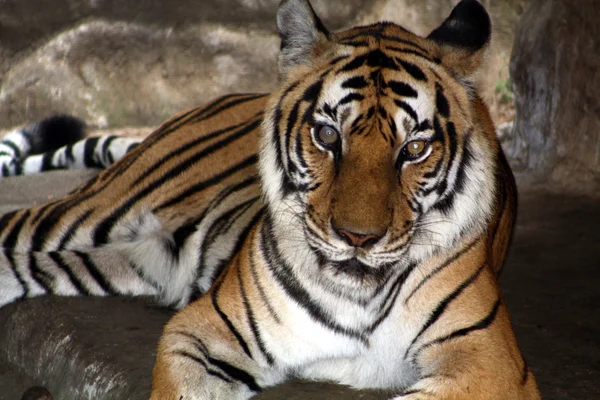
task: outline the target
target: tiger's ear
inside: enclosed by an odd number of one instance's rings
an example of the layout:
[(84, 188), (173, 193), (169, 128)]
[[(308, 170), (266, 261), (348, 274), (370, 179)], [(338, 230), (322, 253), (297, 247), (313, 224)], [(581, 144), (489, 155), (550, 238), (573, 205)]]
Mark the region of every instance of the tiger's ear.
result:
[(277, 14), (277, 24), (279, 33), (281, 40), (281, 46), (279, 58), (279, 70), (281, 75), (285, 75), (291, 68), (298, 65), (310, 63), (311, 59), (316, 53), (319, 47), (328, 41), (329, 33), (316, 14), (308, 0), (283, 0), (280, 4)]
[(443, 65), (455, 74), (457, 78), (467, 81), (479, 70), (483, 63), (486, 51), (489, 45), (491, 36), (491, 23), (488, 14), (483, 6), (476, 0), (463, 0), (455, 6), (448, 18), (427, 37), (437, 44), (439, 50), (438, 57)]

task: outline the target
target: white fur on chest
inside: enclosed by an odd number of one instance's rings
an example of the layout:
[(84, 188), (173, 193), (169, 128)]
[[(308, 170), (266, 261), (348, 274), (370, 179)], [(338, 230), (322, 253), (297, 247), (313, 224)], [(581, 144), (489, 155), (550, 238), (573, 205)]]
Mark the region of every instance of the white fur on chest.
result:
[[(423, 316), (408, 316), (398, 299), (390, 315), (374, 332), (367, 336), (367, 342), (335, 332), (312, 318), (307, 311), (292, 301), (286, 305), (286, 313), (281, 324), (274, 323), (263, 326), (263, 337), (280, 368), (292, 374), (308, 379), (322, 381), (330, 381), (358, 388), (400, 388), (407, 387), (417, 379), (417, 372), (410, 362), (402, 358), (422, 323)], [(365, 314), (371, 313), (365, 309)]]

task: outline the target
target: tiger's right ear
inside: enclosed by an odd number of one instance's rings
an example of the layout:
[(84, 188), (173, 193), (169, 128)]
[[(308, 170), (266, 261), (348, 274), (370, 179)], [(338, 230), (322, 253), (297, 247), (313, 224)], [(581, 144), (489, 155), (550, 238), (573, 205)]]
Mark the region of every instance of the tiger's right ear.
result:
[(427, 37), (438, 45), (438, 56), (443, 64), (458, 78), (467, 82), (477, 73), (484, 61), (486, 51), (489, 46), (491, 34), (491, 23), (490, 18), (484, 7), (476, 0), (462, 0), (455, 7), (448, 18)]
[(279, 70), (281, 75), (285, 76), (290, 69), (296, 66), (310, 63), (311, 59), (318, 53), (319, 45), (326, 43), (329, 37), (329, 33), (316, 14), (308, 0), (283, 0), (280, 4), (277, 14), (277, 24), (279, 33), (281, 40), (281, 46), (279, 58)]

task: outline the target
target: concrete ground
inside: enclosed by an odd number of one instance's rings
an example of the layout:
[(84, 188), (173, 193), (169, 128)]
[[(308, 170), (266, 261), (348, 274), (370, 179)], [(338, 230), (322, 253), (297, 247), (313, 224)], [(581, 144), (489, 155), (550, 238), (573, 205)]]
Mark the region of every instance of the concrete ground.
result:
[[(521, 190), (519, 218), (513, 245), (501, 279), (501, 283), (521, 349), (535, 374), (544, 399), (600, 399), (600, 290), (600, 197), (567, 195), (541, 189)], [(20, 399), (23, 392), (32, 385), (45, 385), (54, 395), (54, 399), (144, 399), (148, 396), (157, 339), (171, 312), (154, 306), (150, 299), (112, 298), (36, 298), (0, 309), (0, 400)], [(262, 393), (257, 399), (315, 400), (320, 399), (386, 399), (390, 395), (374, 392), (356, 392), (333, 385), (293, 382)], [(22, 181), (10, 180), (0, 183), (0, 205), (9, 207), (19, 202), (17, 189)], [(40, 200), (57, 194), (51, 176), (35, 181)], [(64, 187), (76, 185), (82, 177), (71, 175)]]

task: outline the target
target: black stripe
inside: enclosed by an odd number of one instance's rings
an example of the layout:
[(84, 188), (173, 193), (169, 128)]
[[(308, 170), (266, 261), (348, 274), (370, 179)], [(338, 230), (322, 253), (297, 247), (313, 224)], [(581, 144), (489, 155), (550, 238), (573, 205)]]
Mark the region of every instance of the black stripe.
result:
[(261, 252), (266, 261), (267, 267), (273, 274), (275, 278), (281, 285), (287, 294), (306, 310), (313, 320), (320, 323), (329, 329), (335, 332), (360, 341), (367, 346), (368, 340), (362, 333), (352, 329), (344, 327), (335, 322), (332, 318), (310, 295), (297, 279), (293, 273), (291, 267), (282, 257), (276, 247), (274, 235), (272, 231), (272, 221), (269, 213), (266, 212), (260, 236), (260, 244)]
[(0, 141), (0, 145), (4, 145), (14, 151), (14, 158), (21, 158), (21, 150), (15, 143), (8, 139), (4, 139)]
[[(230, 255), (217, 266), (214, 270), (211, 277), (210, 281), (215, 282), (217, 278), (222, 271), (226, 267), (229, 260), (233, 254), (238, 254), (245, 243), (247, 236), (257, 223), (262, 217), (264, 213), (264, 208), (260, 208), (262, 209), (255, 215), (251, 221), (237, 238), (236, 244)], [(200, 265), (206, 265), (203, 261), (203, 257), (205, 253), (204, 251), (201, 255)]]
[(399, 63), (404, 70), (415, 79), (419, 81), (427, 82), (428, 81), (427, 77), (423, 71), (416, 65), (414, 64), (401, 59), (402, 58), (395, 58), (396, 62)]
[[(143, 174), (141, 174), (137, 180), (132, 183), (132, 188), (145, 181), (145, 179), (157, 170), (165, 165), (171, 160), (179, 158), (183, 153), (206, 141), (213, 139), (242, 127), (245, 125), (255, 126), (256, 122), (252, 123), (245, 121), (245, 122), (214, 131), (193, 140), (193, 141), (185, 143), (176, 149), (174, 149), (164, 156), (159, 159), (152, 165), (144, 170)], [(253, 116), (253, 118), (257, 118), (260, 114)]]
[(104, 166), (106, 166), (110, 165), (114, 163), (114, 159), (110, 151), (109, 150), (111, 143), (119, 137), (116, 136), (110, 136), (106, 138), (105, 139), (101, 148), (101, 156), (100, 158), (103, 162)]
[(258, 325), (255, 318), (254, 313), (250, 304), (249, 303), (246, 291), (244, 287), (244, 283), (242, 274), (241, 269), (241, 265), (238, 264), (237, 275), (241, 295), (242, 299), (242, 303), (246, 312), (246, 316), (256, 343), (260, 351), (267, 361), (268, 365), (272, 366), (274, 363), (274, 359), (271, 353), (266, 349), (265, 344), (260, 333)]
[(412, 107), (403, 101), (395, 99), (394, 102), (398, 107), (402, 109), (417, 123), (419, 122), (419, 119), (417, 114)]
[(455, 183), (456, 193), (463, 193), (466, 189), (465, 185), (467, 168), (469, 168), (473, 158), (470, 145), (471, 139), (471, 134), (466, 134), (464, 140), (462, 154), (456, 177)]
[[(84, 194), (79, 190), (79, 194), (70, 196), (62, 200), (48, 204), (39, 209), (37, 214), (32, 221), (32, 224), (38, 224), (31, 238), (32, 244), (29, 248), (33, 251), (41, 251), (44, 240), (51, 231), (63, 220), (64, 214), (70, 211), (75, 206), (83, 203), (95, 194), (94, 192)], [(42, 218), (46, 210), (50, 210), (46, 215)]]
[[(207, 347), (200, 338), (191, 333), (186, 332), (182, 331), (174, 331), (173, 334), (181, 335), (192, 341), (195, 348), (200, 353), (205, 357), (207, 361), (212, 363), (219, 360), (210, 357), (209, 352)], [(208, 363), (200, 358), (193, 355), (185, 351), (181, 351), (180, 355), (181, 354), (187, 357), (191, 358), (195, 361), (201, 364), (206, 370), (208, 374), (219, 378), (229, 383), (233, 384), (235, 377), (229, 377), (224, 375), (220, 372), (213, 369), (209, 368)], [(254, 379), (249, 379), (251, 383)]]
[(5, 163), (3, 163), (2, 166), (2, 176), (11, 176), (11, 173), (9, 169), (7, 164)]
[(361, 89), (366, 87), (369, 85), (365, 78), (362, 76), (355, 76), (348, 79), (342, 83), (341, 87), (344, 88), (357, 89)]
[(300, 102), (296, 102), (290, 113), (286, 119), (286, 126), (285, 131), (283, 137), (283, 148), (277, 150), (281, 152), (279, 159), (284, 160), (285, 171), (290, 175), (296, 168), (292, 163), (290, 157), (288, 156), (289, 150), (289, 145), (293, 131), (293, 128), (298, 121), (298, 116), (299, 112)]
[(28, 256), (28, 265), (31, 272), (31, 277), (37, 284), (43, 288), (46, 293), (53, 293), (52, 285), (54, 278), (49, 274), (45, 271), (40, 268), (35, 257), (35, 253), (29, 251)]
[(211, 225), (208, 229), (203, 244), (203, 248), (205, 249), (211, 246), (217, 238), (221, 237), (228, 232), (241, 216), (245, 214), (262, 196), (256, 196), (236, 205), (226, 212), (220, 215)]
[(411, 86), (404, 82), (389, 80), (386, 85), (397, 95), (401, 97), (416, 98), (418, 97), (418, 92)]
[(98, 137), (93, 137), (85, 140), (84, 146), (83, 159), (84, 165), (89, 168), (102, 168), (102, 164), (97, 161), (95, 151), (97, 145), (100, 138)]
[(92, 294), (85, 285), (77, 276), (73, 271), (71, 267), (64, 261), (58, 252), (48, 252), (48, 257), (57, 265), (55, 266), (65, 272), (68, 276), (72, 284), (81, 296), (82, 295), (88, 296)]
[(212, 358), (208, 358), (207, 361), (221, 369), (224, 372), (230, 377), (245, 384), (249, 389), (255, 392), (260, 392), (262, 389), (256, 382), (255, 378), (251, 375), (245, 371), (234, 366), (224, 361)]
[(428, 392), (423, 392), (423, 390), (419, 389), (411, 389), (404, 391), (399, 395), (402, 397), (411, 395), (416, 394), (422, 393), (426, 393)]
[(19, 235), (24, 224), (30, 214), (30, 209), (26, 209), (14, 225), (4, 240), (1, 247), (5, 248), (10, 249), (14, 248), (17, 242)]
[[(131, 143), (128, 147), (126, 151), (126, 153), (128, 153), (130, 152), (140, 145), (140, 142), (136, 143)], [(109, 154), (111, 157), (112, 160), (112, 156), (109, 152)]]
[(353, 71), (360, 68), (361, 67), (366, 63), (367, 58), (367, 54), (357, 56), (340, 68), (338, 72), (346, 72)]
[[(218, 378), (230, 384), (235, 382), (219, 372), (209, 368), (206, 362), (200, 358), (186, 351), (182, 350), (178, 350), (173, 353), (187, 358), (188, 358), (196, 362), (202, 366), (206, 371), (210, 375)], [(183, 399), (183, 396), (180, 398)]]
[(419, 283), (409, 294), (404, 301), (405, 306), (409, 302), (413, 295), (428, 281), (443, 270), (472, 249), (478, 241), (478, 239), (476, 239), (450, 257), (440, 265), (433, 270), (424, 277)]
[(439, 319), (449, 304), (454, 300), (470, 285), (475, 281), (486, 266), (484, 263), (468, 278), (464, 281), (451, 293), (442, 300), (431, 314), (417, 335), (413, 339), (406, 351), (404, 357), (406, 359), (412, 347), (425, 331)]
[(443, 92), (443, 90), (442, 86), (438, 83), (436, 83), (436, 106), (438, 113), (442, 115), (443, 117), (448, 118), (450, 113), (450, 108), (449, 103)]
[(249, 263), (250, 269), (255, 287), (257, 288), (262, 301), (265, 306), (275, 321), (279, 324), (281, 324), (281, 321), (275, 310), (271, 304), (268, 297), (264, 291), (264, 289), (260, 283), (259, 277), (257, 272), (255, 263), (254, 258), (254, 246), (250, 245), (249, 248)]
[(423, 58), (431, 62), (436, 62), (434, 63), (438, 64), (441, 62), (437, 59), (433, 59), (425, 50), (421, 51), (406, 48), (402, 47), (390, 46), (386, 46), (386, 50), (391, 50), (395, 52), (398, 52), (417, 56), (421, 58)]
[(322, 77), (319, 77), (319, 79), (306, 88), (302, 95), (302, 100), (304, 101), (311, 102), (315, 102), (319, 98), (322, 88), (323, 84)]
[(78, 229), (89, 217), (92, 214), (93, 210), (89, 209), (75, 220), (69, 227), (67, 231), (63, 234), (61, 239), (56, 249), (64, 249), (68, 243), (73, 237)]
[[(214, 288), (211, 293), (211, 300), (214, 308), (219, 316), (223, 321), (230, 331), (234, 336), (240, 346), (244, 351), (249, 358), (253, 359), (252, 355), (248, 346), (246, 342), (240, 333), (233, 324), (227, 315), (220, 307), (218, 303), (218, 294), (220, 290), (222, 282), (222, 280), (214, 284)], [(239, 264), (237, 267), (239, 268)]]
[(112, 283), (108, 281), (104, 275), (93, 261), (89, 255), (89, 254), (78, 251), (73, 251), (73, 254), (77, 256), (81, 261), (86, 269), (89, 273), (102, 289), (106, 293), (111, 295), (115, 295), (119, 294), (112, 284)]
[(382, 304), (384, 311), (380, 315), (374, 322), (367, 330), (367, 332), (371, 333), (375, 331), (380, 324), (388, 317), (391, 311), (394, 307), (396, 303), (397, 298), (402, 289), (403, 285), (406, 281), (411, 273), (416, 269), (416, 263), (408, 265), (404, 271), (398, 277), (391, 287)]
[[(0, 234), (2, 234), (10, 221), (17, 215), (18, 211), (19, 210), (14, 210), (16, 211), (11, 211), (4, 214), (0, 219)], [(4, 247), (6, 246), (2, 246), (0, 247)]]
[(439, 343), (450, 340), (460, 337), (465, 336), (475, 331), (485, 329), (490, 326), (495, 319), (497, 315), (498, 310), (501, 304), (500, 299), (497, 299), (492, 309), (488, 315), (476, 323), (468, 327), (457, 330), (450, 334), (445, 337), (439, 339), (435, 342)]
[[(423, 175), (423, 178), (428, 179), (428, 180), (436, 177), (439, 173), (444, 164), (444, 160), (443, 158), (439, 158), (436, 163), (433, 169), (427, 172)], [(423, 195), (427, 195), (432, 192), (435, 188), (434, 186), (433, 188), (425, 190), (421, 190)]]
[(365, 98), (362, 94), (353, 92), (351, 93), (350, 93), (344, 97), (339, 101), (338, 105), (343, 105), (349, 103), (353, 101), (361, 101)]
[(70, 145), (65, 146), (65, 151), (64, 149), (65, 155), (65, 160), (67, 164), (74, 164), (76, 161), (76, 159), (73, 153), (73, 144), (68, 144)]
[(396, 70), (398, 69), (397, 65), (395, 62), (393, 57), (389, 56), (385, 53), (379, 49), (376, 49), (367, 54), (366, 62), (368, 66), (376, 68), (384, 68)]
[(304, 112), (301, 119), (303, 123), (314, 123), (314, 115), (317, 104), (318, 99), (320, 98), (323, 86), (323, 80), (327, 72), (325, 72), (319, 76), (317, 81), (310, 86), (303, 94), (303, 100), (309, 102), (309, 105)]
[[(182, 248), (189, 237), (197, 231), (197, 226), (206, 216), (212, 210), (229, 196), (250, 186), (258, 183), (258, 176), (253, 176), (233, 186), (228, 187), (213, 198), (210, 203), (202, 212), (199, 216), (181, 225), (174, 231), (173, 236), (175, 242), (178, 248)], [(206, 253), (208, 235), (202, 243), (202, 253)], [(207, 231), (212, 231), (212, 228)]]
[(281, 139), (281, 133), (280, 124), (283, 118), (282, 106), (288, 95), (300, 85), (301, 81), (296, 81), (286, 89), (276, 107), (273, 122), (274, 131), (271, 137), (275, 144), (277, 167), (283, 171), (283, 187), (284, 195), (289, 191), (293, 190), (294, 186), (289, 176), (285, 173), (286, 169), (282, 158)]
[(47, 203), (39, 207), (37, 207), (33, 210), (31, 211), (35, 211), (35, 214), (32, 216), (31, 223), (32, 226), (36, 226), (38, 222), (42, 217), (47, 210), (51, 208), (54, 204), (58, 203), (61, 200), (55, 200), (57, 201)]
[(343, 44), (347, 46), (358, 47), (367, 47), (371, 44), (367, 41), (361, 41), (357, 40), (355, 41), (344, 41)]
[(47, 152), (42, 155), (42, 161), (40, 169), (40, 172), (58, 169), (53, 160), (56, 153), (56, 149), (51, 151)]
[[(436, 192), (441, 196), (445, 193), (448, 187), (448, 182), (449, 172), (451, 171), (457, 152), (457, 138), (453, 123), (449, 122), (447, 125), (448, 136), (449, 140), (449, 146), (450, 146), (446, 173), (440, 183), (436, 188)], [(456, 196), (456, 191), (453, 189), (433, 206), (433, 209), (437, 210), (447, 215), (454, 205), (454, 203)]]
[[(414, 42), (401, 38), (388, 35), (384, 34), (380, 35), (381, 40), (382, 39), (404, 44), (409, 45), (417, 49), (426, 54), (428, 53), (426, 49)], [(388, 48), (393, 48), (391, 47), (385, 47)]]
[[(159, 211), (168, 207), (171, 207), (195, 194), (221, 182), (226, 178), (244, 169), (254, 165), (259, 161), (257, 155), (252, 155), (239, 163), (207, 180), (198, 182), (190, 187), (182, 193), (169, 200), (165, 203), (156, 206), (154, 210)], [(137, 195), (141, 198), (145, 197), (147, 194), (145, 189), (141, 196)], [(158, 186), (153, 183), (150, 187), (154, 190)], [(137, 201), (138, 199), (134, 198), (133, 200)]]
[(20, 299), (26, 298), (30, 291), (30, 289), (27, 283), (19, 272), (13, 255), (10, 250), (5, 248), (1, 248), (1, 249), (9, 264), (9, 267), (22, 287), (23, 289), (23, 293), (20, 297)]
[[(302, 168), (306, 170), (310, 168), (309, 167), (303, 155), (302, 150), (302, 135), (297, 133), (296, 137), (294, 150)], [(302, 173), (303, 177), (306, 174)]]
[(495, 320), (499, 307), (501, 303), (500, 299), (497, 299), (489, 314), (485, 317), (479, 321), (472, 325), (468, 327), (459, 329), (443, 337), (434, 340), (424, 345), (415, 352), (414, 359), (416, 359), (422, 351), (432, 346), (441, 344), (448, 341), (461, 337), (465, 336), (475, 331), (485, 329), (490, 326), (493, 321)]

